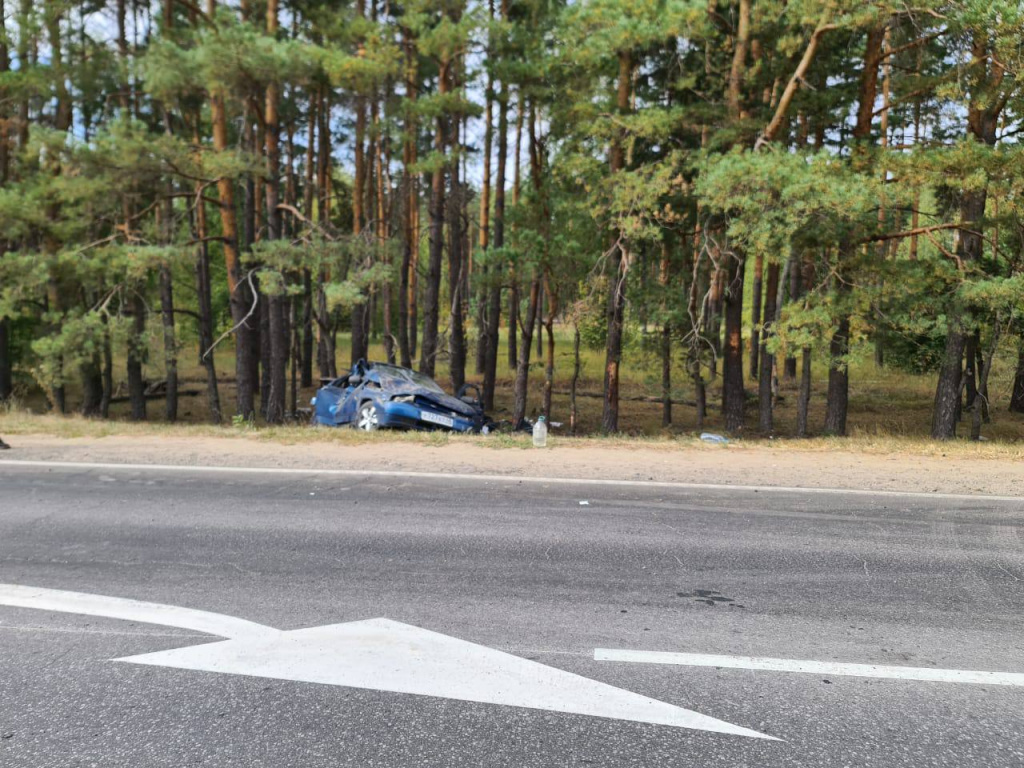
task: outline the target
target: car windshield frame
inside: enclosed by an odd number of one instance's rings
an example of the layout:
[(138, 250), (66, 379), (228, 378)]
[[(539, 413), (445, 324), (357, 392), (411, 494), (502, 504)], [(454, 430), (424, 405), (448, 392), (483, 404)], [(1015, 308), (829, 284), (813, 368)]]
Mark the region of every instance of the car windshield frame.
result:
[(425, 389), (436, 394), (447, 394), (434, 380), (424, 374), (408, 369), (387, 364), (373, 366), (381, 380), (381, 385), (386, 388), (400, 387), (404, 385), (411, 385), (415, 387)]

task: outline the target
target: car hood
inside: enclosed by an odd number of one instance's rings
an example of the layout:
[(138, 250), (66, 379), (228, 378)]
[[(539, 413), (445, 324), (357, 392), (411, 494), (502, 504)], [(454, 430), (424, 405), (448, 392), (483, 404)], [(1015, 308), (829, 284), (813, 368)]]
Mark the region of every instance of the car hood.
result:
[(478, 412), (473, 407), (453, 396), (443, 393), (438, 393), (426, 388), (414, 386), (410, 387), (404, 387), (400, 390), (395, 390), (392, 396), (403, 396), (412, 395), (431, 402), (442, 409), (453, 411), (468, 417), (473, 417)]

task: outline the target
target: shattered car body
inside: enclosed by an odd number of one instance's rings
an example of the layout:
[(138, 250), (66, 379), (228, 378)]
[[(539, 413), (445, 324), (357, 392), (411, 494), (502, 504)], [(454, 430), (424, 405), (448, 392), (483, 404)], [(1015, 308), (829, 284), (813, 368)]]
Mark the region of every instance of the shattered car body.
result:
[(469, 391), (478, 389), (473, 385), (464, 386), (457, 397), (448, 394), (431, 378), (410, 369), (384, 363), (368, 363), (361, 360), (355, 364), (349, 373), (324, 385), (317, 392), (311, 403), (314, 424), (333, 426), (349, 425), (360, 430), (373, 431), (382, 428), (397, 428), (421, 430), (446, 429), (458, 432), (488, 433), (494, 425), (484, 413), (477, 390), (475, 397), (468, 395)]

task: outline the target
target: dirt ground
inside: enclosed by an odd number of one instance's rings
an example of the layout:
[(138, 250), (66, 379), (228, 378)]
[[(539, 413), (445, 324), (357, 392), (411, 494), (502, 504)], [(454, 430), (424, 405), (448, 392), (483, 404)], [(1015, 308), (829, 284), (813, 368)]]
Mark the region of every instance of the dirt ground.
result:
[(1019, 458), (933, 454), (869, 453), (853, 450), (801, 450), (758, 444), (705, 445), (695, 441), (601, 445), (589, 442), (555, 444), (543, 449), (517, 446), (489, 447), (478, 439), (432, 443), (389, 440), (386, 435), (352, 444), (326, 442), (291, 444), (256, 434), (223, 436), (127, 435), (77, 437), (25, 434), (7, 437), (15, 449), (0, 454), (0, 460), (44, 460), (85, 462), (304, 468), (340, 468), (612, 479), (769, 486), (818, 487), (948, 493), (973, 493), (1024, 497), (1024, 465)]

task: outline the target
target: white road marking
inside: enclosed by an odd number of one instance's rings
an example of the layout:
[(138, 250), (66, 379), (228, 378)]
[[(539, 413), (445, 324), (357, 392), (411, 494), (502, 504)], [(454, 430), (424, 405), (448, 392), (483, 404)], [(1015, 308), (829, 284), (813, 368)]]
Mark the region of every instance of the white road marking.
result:
[(1009, 686), (1024, 686), (1024, 674), (996, 672), (856, 664), (756, 657), (608, 649), (595, 649), (594, 660), (753, 670), (922, 681), (948, 683), (964, 683)]
[(156, 471), (191, 473), (232, 473), (239, 474), (362, 477), (376, 477), (487, 482), (657, 488), (688, 490), (718, 490), (806, 494), (836, 494), (860, 496), (1010, 502), (1024, 503), (1024, 497), (975, 494), (959, 494), (857, 489), (691, 483), (659, 481), (597, 479), (460, 473), (426, 472), (391, 470), (278, 468), (189, 465), (139, 464), (21, 460), (0, 460), (0, 466), (105, 470)]
[(758, 738), (772, 738), (757, 732), (497, 650), (387, 619), (380, 618), (286, 632), (257, 640), (233, 640), (119, 659), (134, 663), (394, 692), (624, 720)]
[(103, 617), (185, 629), (225, 638), (249, 639), (280, 634), (280, 630), (245, 620), (216, 613), (128, 599), (9, 584), (0, 584), (0, 605)]
[(223, 615), (125, 599), (13, 585), (0, 585), (0, 605), (84, 614), (196, 630), (230, 638), (223, 641), (117, 659), (138, 664), (359, 688), (551, 711), (670, 726), (770, 740), (774, 737), (501, 651), (384, 618), (285, 631)]

